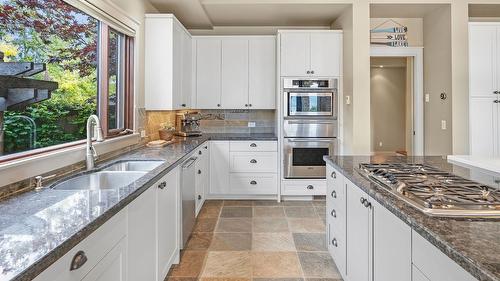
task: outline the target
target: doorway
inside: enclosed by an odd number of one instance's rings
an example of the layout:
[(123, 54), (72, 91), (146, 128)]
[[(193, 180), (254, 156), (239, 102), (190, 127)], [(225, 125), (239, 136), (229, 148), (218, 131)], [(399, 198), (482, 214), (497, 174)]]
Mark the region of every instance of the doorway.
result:
[(422, 69), (423, 61), (421, 48), (381, 48), (373, 47), (371, 51), (371, 91), (370, 95), (371, 105), (371, 143), (373, 154), (394, 155), (406, 155), (410, 156), (423, 155), (424, 151), (423, 142), (423, 73)]

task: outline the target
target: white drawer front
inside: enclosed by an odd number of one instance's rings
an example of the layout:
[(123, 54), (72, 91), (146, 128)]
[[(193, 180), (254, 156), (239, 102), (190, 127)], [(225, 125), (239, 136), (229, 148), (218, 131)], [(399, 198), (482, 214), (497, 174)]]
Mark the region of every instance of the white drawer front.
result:
[(283, 191), (283, 195), (326, 195), (326, 180), (305, 180), (303, 181), (286, 181), (283, 185), (284, 189)]
[(256, 172), (277, 173), (277, 152), (230, 152), (230, 168), (231, 172)]
[[(117, 214), (87, 237), (34, 279), (36, 281), (59, 281), (82, 280), (89, 271), (110, 251), (122, 238), (126, 236), (126, 211), (123, 210)], [(70, 272), (70, 267), (72, 259), (79, 251), (83, 251), (88, 260), (79, 268), (71, 271)]]
[(230, 144), (230, 151), (240, 151), (244, 152), (257, 151), (277, 151), (277, 141), (231, 141)]
[(259, 174), (233, 173), (230, 177), (231, 194), (247, 194), (272, 195), (277, 194), (277, 183), (278, 183), (276, 174)]

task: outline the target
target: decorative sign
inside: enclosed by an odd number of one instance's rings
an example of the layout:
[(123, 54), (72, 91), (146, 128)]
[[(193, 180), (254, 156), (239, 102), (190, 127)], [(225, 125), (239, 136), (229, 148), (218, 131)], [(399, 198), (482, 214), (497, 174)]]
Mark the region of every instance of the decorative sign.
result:
[(382, 45), (392, 47), (408, 47), (407, 32), (408, 28), (391, 19), (389, 19), (370, 30), (370, 43), (376, 45)]

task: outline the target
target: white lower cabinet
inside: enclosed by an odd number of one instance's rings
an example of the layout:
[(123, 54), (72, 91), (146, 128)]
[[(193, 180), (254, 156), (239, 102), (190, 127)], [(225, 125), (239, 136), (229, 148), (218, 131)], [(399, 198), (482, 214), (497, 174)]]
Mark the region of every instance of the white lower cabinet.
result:
[(277, 174), (278, 168), (277, 141), (211, 141), (210, 150), (210, 186), (208, 194), (211, 198), (218, 198), (244, 196), (277, 195), (278, 181)]
[(133, 279), (128, 279), (127, 272), (127, 246), (126, 239), (124, 238), (92, 269), (86, 276), (82, 281), (120, 281), (135, 280)]
[(430, 281), (417, 267), (413, 266), (412, 267), (412, 277), (413, 275), (412, 281)]
[(159, 181), (158, 185), (157, 202), (156, 225), (157, 241), (156, 245), (157, 253), (157, 280), (164, 280), (172, 264), (179, 262), (180, 240), (180, 212), (181, 208), (180, 203), (180, 174), (178, 166)]
[(195, 203), (196, 217), (201, 209), (205, 201), (206, 194), (205, 194), (209, 187), (209, 169), (210, 165), (209, 161), (210, 157), (209, 153), (210, 153), (208, 141), (201, 146), (195, 154), (196, 157), (198, 157), (198, 161), (195, 164), (196, 175), (195, 184), (195, 190), (196, 198)]

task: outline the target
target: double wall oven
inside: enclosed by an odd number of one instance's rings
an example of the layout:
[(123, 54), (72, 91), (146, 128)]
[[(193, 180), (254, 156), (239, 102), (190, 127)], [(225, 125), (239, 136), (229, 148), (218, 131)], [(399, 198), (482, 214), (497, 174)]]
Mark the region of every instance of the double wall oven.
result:
[(283, 148), (284, 168), (284, 177), (289, 179), (320, 178), (326, 178), (326, 165), (323, 159), (323, 155), (333, 155), (337, 154), (338, 110), (338, 80), (334, 78), (323, 79), (285, 78), (283, 82), (284, 120), (283, 128), (284, 144)]

